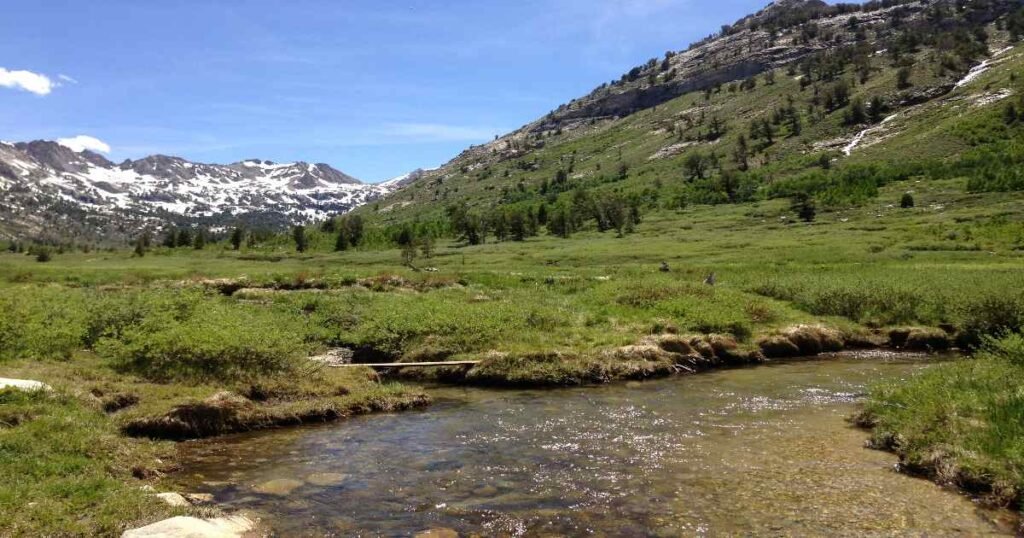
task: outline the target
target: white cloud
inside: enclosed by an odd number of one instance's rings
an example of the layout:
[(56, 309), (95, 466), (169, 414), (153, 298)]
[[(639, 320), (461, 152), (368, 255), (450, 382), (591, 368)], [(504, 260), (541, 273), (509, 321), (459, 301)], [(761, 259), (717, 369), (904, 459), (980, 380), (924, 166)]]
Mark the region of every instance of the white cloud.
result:
[(89, 150), (102, 153), (109, 153), (111, 150), (110, 146), (104, 142), (94, 137), (85, 135), (80, 135), (70, 138), (61, 138), (57, 139), (57, 143), (71, 149), (76, 152), (80, 152), (85, 150)]
[(58, 78), (62, 81), (72, 84), (78, 84), (77, 80), (67, 75), (63, 74), (58, 74)]
[(396, 123), (387, 125), (383, 129), (383, 134), (397, 138), (410, 139), (417, 141), (433, 142), (452, 141), (485, 141), (502, 132), (499, 128), (481, 127), (426, 123)]
[(10, 71), (4, 68), (0, 67), (0, 86), (4, 87), (24, 90), (39, 95), (48, 95), (56, 85), (47, 76), (29, 71), (23, 70), (18, 70)]

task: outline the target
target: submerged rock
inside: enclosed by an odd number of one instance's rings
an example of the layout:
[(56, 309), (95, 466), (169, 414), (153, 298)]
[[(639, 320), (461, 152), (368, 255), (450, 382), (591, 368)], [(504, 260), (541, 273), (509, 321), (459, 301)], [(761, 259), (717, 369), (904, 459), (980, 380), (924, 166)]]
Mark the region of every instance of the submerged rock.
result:
[(449, 528), (432, 528), (415, 534), (415, 538), (458, 538), (459, 536), (458, 532)]
[(239, 538), (255, 528), (256, 524), (254, 520), (244, 516), (234, 516), (209, 519), (202, 519), (193, 517), (179, 516), (164, 520), (136, 529), (126, 531), (122, 534), (122, 538)]
[(253, 489), (259, 493), (282, 496), (287, 496), (295, 490), (304, 485), (303, 481), (292, 479), (283, 478), (268, 481), (258, 485)]
[(347, 481), (348, 475), (340, 473), (314, 473), (306, 476), (306, 482), (315, 486), (324, 487), (337, 486)]

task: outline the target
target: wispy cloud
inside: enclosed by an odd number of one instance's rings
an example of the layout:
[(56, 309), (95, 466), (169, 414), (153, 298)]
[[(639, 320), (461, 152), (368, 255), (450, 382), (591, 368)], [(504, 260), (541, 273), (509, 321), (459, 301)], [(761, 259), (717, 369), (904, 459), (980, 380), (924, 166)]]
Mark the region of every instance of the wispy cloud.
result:
[(74, 78), (64, 74), (58, 74), (58, 79), (59, 79), (64, 82), (72, 84), (78, 84), (78, 80), (74, 79)]
[(86, 135), (78, 135), (70, 138), (58, 138), (57, 143), (78, 152), (88, 150), (103, 153), (110, 153), (111, 147), (106, 143), (94, 137)]
[(44, 75), (25, 70), (10, 70), (0, 67), (0, 86), (8, 88), (24, 90), (39, 95), (46, 95), (50, 93), (55, 86), (54, 82), (48, 77)]
[(379, 134), (400, 139), (407, 139), (411, 141), (426, 142), (463, 142), (484, 141), (504, 131), (491, 127), (455, 125), (432, 123), (393, 123), (384, 125)]

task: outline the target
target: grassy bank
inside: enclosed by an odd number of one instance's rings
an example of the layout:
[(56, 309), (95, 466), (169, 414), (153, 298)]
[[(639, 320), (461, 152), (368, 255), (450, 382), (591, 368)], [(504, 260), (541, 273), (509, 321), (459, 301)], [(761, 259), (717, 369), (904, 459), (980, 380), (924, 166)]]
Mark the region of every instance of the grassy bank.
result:
[(884, 384), (873, 388), (868, 404), (858, 417), (858, 422), (872, 429), (872, 441), (875, 446), (896, 452), (908, 470), (980, 494), (993, 503), (1020, 507), (1024, 494), (1024, 337), (1016, 335), (999, 340), (991, 340), (976, 357), (934, 367), (906, 382)]

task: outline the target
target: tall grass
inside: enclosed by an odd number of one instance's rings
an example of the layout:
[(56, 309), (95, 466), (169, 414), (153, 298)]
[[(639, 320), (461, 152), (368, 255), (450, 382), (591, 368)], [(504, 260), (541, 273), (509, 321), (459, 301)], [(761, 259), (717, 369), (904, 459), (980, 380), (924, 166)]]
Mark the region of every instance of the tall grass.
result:
[(907, 465), (937, 479), (991, 495), (995, 501), (1018, 504), (1024, 491), (1024, 336), (1014, 335), (998, 340), (987, 339), (983, 350), (975, 357), (933, 367), (908, 381), (886, 383), (874, 388), (859, 420), (873, 427), (873, 439), (877, 444), (896, 450)]

